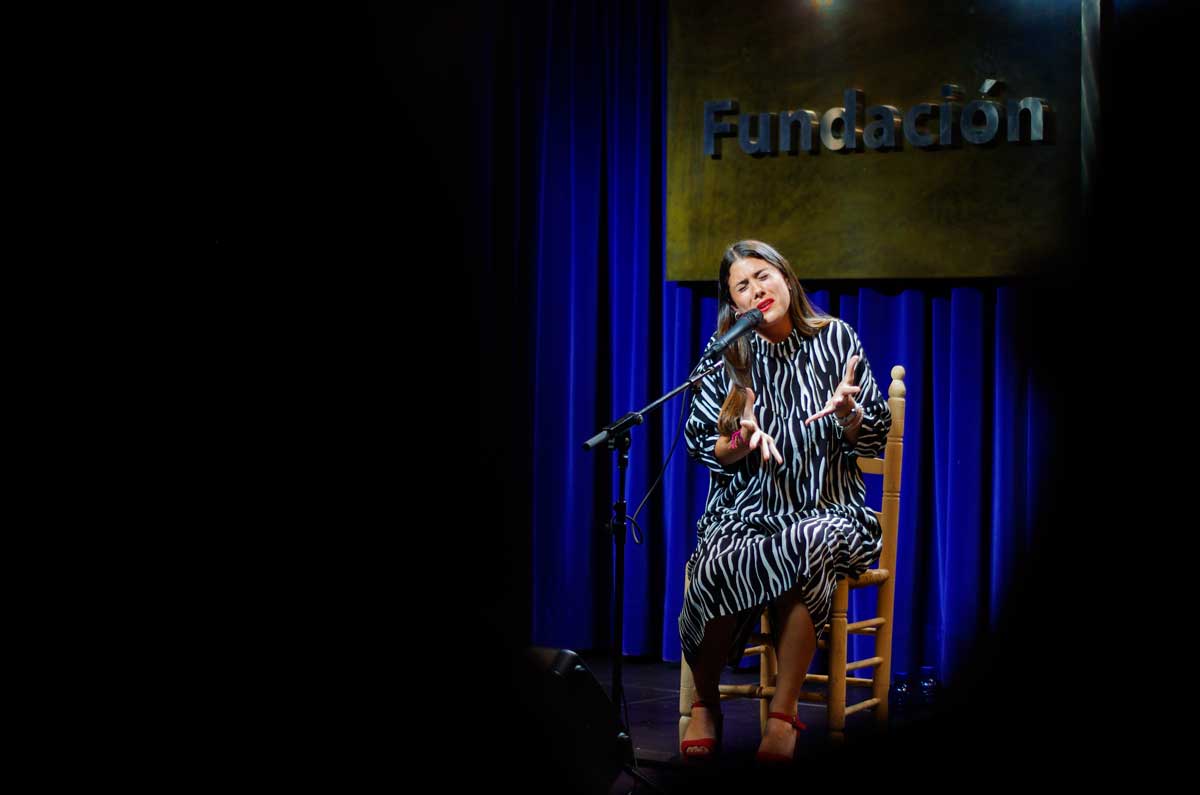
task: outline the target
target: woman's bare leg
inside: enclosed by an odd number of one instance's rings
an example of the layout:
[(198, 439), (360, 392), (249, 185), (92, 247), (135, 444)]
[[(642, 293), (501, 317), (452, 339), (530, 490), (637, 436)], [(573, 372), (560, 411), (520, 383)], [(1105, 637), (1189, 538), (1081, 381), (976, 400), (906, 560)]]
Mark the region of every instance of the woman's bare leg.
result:
[[(697, 665), (692, 671), (698, 699), (714, 705), (719, 702), (719, 675), (728, 655), (736, 620), (736, 615), (716, 617), (708, 622), (698, 655)], [(685, 740), (715, 737), (716, 733), (715, 715), (718, 710), (698, 706), (692, 709), (692, 717), (684, 736)], [(700, 755), (708, 753), (707, 749), (695, 747), (688, 749), (689, 755), (694, 754)]]
[[(776, 650), (779, 667), (775, 693), (770, 703), (770, 711), (796, 715), (798, 697), (817, 646), (815, 628), (809, 612), (800, 597), (800, 586), (796, 586), (783, 594), (775, 601), (776, 611), (780, 625), (776, 631)], [(792, 726), (777, 719), (769, 719), (759, 750), (791, 756), (795, 746), (795, 731)]]

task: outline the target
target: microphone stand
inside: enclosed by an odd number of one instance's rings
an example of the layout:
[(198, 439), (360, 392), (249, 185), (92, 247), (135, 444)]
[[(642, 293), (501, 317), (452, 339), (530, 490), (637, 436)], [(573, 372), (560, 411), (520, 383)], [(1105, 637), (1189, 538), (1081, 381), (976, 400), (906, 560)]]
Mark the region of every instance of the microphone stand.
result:
[(643, 423), (645, 414), (655, 409), (685, 389), (699, 390), (699, 381), (724, 365), (719, 358), (716, 362), (695, 374), (670, 392), (637, 411), (630, 412), (606, 426), (584, 444), (584, 450), (594, 450), (603, 445), (617, 454), (619, 494), (613, 505), (613, 515), (607, 527), (613, 538), (615, 575), (614, 582), (613, 643), (612, 686), (611, 692), (615, 708), (618, 731), (617, 742), (621, 749), (625, 772), (658, 792), (662, 790), (632, 766), (635, 759), (632, 739), (624, 723), (621, 705), (624, 700), (622, 676), (623, 626), (624, 551), (627, 519), (626, 478), (631, 442), (630, 428)]

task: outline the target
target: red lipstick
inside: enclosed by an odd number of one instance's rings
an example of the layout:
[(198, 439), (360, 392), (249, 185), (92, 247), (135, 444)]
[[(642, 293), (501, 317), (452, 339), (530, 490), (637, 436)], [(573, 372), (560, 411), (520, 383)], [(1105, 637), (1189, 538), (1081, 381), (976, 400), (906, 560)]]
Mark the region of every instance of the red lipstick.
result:
[(756, 308), (757, 308), (761, 311), (764, 311), (773, 303), (773, 299), (768, 298), (759, 303)]

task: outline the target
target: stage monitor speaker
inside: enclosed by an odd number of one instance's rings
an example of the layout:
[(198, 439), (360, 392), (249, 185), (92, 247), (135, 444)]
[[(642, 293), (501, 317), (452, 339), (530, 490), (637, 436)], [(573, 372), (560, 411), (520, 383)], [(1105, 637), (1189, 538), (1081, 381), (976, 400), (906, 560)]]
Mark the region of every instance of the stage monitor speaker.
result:
[(543, 764), (562, 791), (606, 795), (625, 763), (632, 761), (632, 751), (626, 735), (622, 735), (612, 702), (598, 681), (580, 657), (572, 650), (530, 646), (524, 654), (524, 709), (532, 745), (527, 760), (531, 765)]

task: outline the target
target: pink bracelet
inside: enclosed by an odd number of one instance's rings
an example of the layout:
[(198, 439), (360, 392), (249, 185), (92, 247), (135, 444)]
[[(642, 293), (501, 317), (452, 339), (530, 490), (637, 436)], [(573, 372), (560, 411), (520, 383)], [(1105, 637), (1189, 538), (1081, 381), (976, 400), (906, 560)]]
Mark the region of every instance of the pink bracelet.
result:
[(744, 439), (743, 441), (740, 428), (731, 435), (730, 445), (730, 449), (736, 449), (740, 443), (744, 443)]

